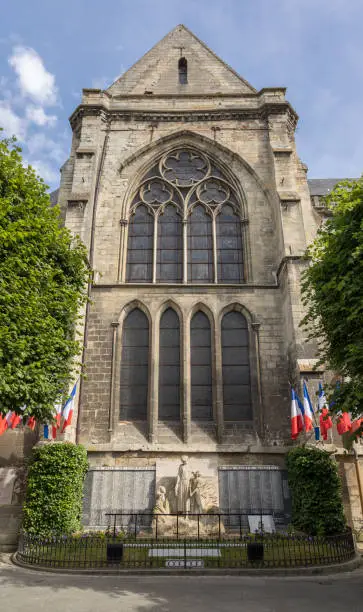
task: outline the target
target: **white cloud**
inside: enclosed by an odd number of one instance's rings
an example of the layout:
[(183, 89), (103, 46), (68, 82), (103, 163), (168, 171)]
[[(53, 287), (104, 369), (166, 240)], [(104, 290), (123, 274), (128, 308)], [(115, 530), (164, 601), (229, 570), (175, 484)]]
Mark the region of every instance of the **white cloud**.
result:
[(26, 116), (29, 121), (31, 121), (40, 126), (53, 126), (57, 120), (57, 116), (53, 115), (47, 115), (42, 107), (28, 106), (26, 109)]
[(92, 88), (104, 90), (105, 89), (110, 85), (110, 81), (109, 77), (105, 76), (101, 77), (92, 79)]
[(46, 106), (47, 105), (51, 106), (57, 104), (57, 88), (55, 84), (55, 79), (54, 75), (47, 71), (41, 58), (34, 49), (18, 46), (13, 49), (13, 53), (9, 59), (10, 66), (14, 69), (18, 76), (19, 84), (20, 89), (23, 95), (31, 98), (39, 104)]
[(10, 137), (14, 135), (20, 140), (24, 140), (26, 135), (27, 125), (27, 121), (16, 114), (8, 103), (4, 101), (0, 101), (0, 125), (4, 130), (6, 136)]
[(48, 184), (52, 186), (59, 184), (59, 171), (53, 167), (43, 160), (35, 160), (28, 163), (35, 169), (36, 173)]
[(30, 136), (27, 142), (27, 148), (31, 157), (45, 157), (59, 164), (63, 163), (67, 157), (66, 149), (63, 146), (64, 142), (61, 142), (48, 137), (44, 133), (40, 132)]

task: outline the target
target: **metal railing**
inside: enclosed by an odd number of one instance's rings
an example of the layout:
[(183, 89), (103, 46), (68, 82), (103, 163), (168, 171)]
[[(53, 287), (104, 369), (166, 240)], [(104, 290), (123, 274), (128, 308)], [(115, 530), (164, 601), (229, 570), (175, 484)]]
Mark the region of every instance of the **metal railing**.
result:
[[(153, 515), (148, 524), (144, 513), (142, 519), (139, 514), (132, 524), (133, 533), (120, 530), (113, 524), (111, 529), (105, 532), (82, 533), (71, 536), (56, 536), (44, 537), (23, 533), (20, 538), (17, 557), (22, 563), (44, 567), (83, 569), (89, 568), (142, 569), (186, 569), (191, 570), (199, 568), (250, 568), (305, 567), (341, 563), (354, 558), (355, 552), (352, 532), (348, 530), (343, 534), (321, 537), (289, 534), (280, 532), (270, 533), (263, 532), (249, 533), (238, 526), (246, 515), (222, 514), (207, 516), (221, 526), (213, 536), (202, 535), (201, 531), (205, 515), (189, 515), (187, 520), (183, 515), (168, 515), (169, 519), (178, 523), (178, 536), (160, 534), (161, 519)], [(185, 520), (195, 523), (195, 535), (182, 536), (181, 532), (185, 527)], [(149, 531), (148, 535), (141, 529), (135, 532), (134, 524), (141, 525), (145, 519), (145, 526)], [(236, 532), (236, 517), (241, 516)], [(229, 522), (232, 527), (226, 531), (225, 525)], [(157, 523), (160, 532), (156, 536)]]

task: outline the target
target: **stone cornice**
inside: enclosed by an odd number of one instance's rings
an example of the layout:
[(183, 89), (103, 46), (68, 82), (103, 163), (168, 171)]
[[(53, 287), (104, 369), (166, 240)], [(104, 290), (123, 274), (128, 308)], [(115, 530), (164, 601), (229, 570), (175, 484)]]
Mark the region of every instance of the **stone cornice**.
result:
[(152, 122), (185, 122), (222, 121), (235, 120), (239, 121), (256, 120), (267, 121), (270, 115), (279, 115), (287, 113), (289, 121), (293, 129), (295, 129), (298, 117), (289, 103), (285, 101), (279, 102), (266, 102), (254, 108), (248, 108), (224, 109), (168, 111), (140, 109), (108, 109), (102, 104), (83, 104), (79, 105), (69, 119), (73, 131), (77, 126), (79, 120), (87, 116), (99, 116), (101, 120), (110, 123), (113, 121), (134, 121), (151, 123)]

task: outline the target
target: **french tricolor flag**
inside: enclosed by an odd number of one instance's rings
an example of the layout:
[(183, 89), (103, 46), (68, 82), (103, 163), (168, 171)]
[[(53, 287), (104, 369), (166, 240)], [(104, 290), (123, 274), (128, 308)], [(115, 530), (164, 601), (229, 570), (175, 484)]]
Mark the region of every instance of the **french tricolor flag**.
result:
[(64, 420), (62, 429), (62, 433), (64, 432), (65, 428), (71, 424), (74, 407), (74, 401), (76, 393), (77, 384), (78, 380), (74, 386), (71, 392), (70, 396), (65, 405), (63, 409), (63, 418)]
[(305, 381), (303, 383), (303, 398), (304, 414), (304, 418), (305, 428), (306, 432), (313, 430), (313, 423), (314, 419), (312, 406), (307, 387)]
[(55, 437), (53, 427), (52, 427), (47, 424), (46, 423), (43, 427), (43, 433), (44, 439), (50, 440), (51, 439), (55, 439)]
[(291, 391), (292, 392), (291, 411), (291, 439), (296, 440), (300, 432), (303, 431), (304, 426), (302, 413), (299, 404), (298, 397), (293, 387)]

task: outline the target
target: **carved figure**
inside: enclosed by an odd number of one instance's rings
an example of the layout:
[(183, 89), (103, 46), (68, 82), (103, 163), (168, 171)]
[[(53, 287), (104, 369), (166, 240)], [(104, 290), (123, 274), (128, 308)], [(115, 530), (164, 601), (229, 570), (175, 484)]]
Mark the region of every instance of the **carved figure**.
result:
[(190, 512), (193, 514), (199, 514), (203, 513), (203, 509), (201, 493), (201, 484), (200, 471), (195, 471), (197, 472), (193, 472), (193, 476), (190, 480), (189, 496), (190, 498)]
[(189, 510), (189, 476), (187, 463), (188, 459), (186, 456), (181, 456), (181, 464), (179, 467), (175, 487), (175, 492), (177, 512), (183, 513), (187, 513)]
[(156, 499), (156, 504), (154, 510), (155, 514), (168, 514), (170, 513), (170, 509), (169, 502), (167, 498), (166, 491), (165, 487), (161, 486), (160, 486), (158, 490), (157, 496)]

